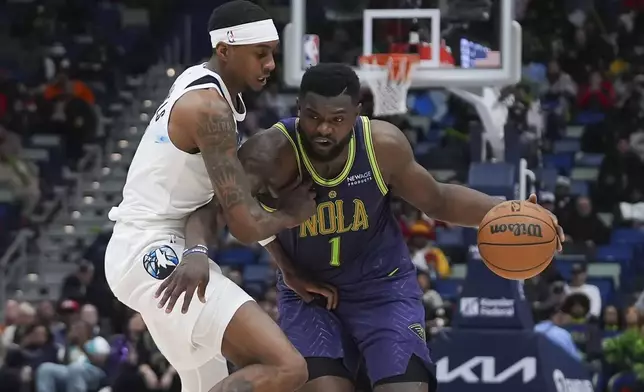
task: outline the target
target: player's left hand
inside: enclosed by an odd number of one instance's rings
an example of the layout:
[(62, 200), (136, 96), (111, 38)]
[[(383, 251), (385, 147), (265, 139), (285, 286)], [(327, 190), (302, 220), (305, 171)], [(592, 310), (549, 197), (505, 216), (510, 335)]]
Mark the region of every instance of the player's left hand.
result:
[[(563, 229), (558, 223), (558, 218), (552, 212), (548, 211), (552, 219), (554, 225), (556, 229), (558, 238), (557, 249), (558, 253), (562, 251), (562, 245), (566, 238)], [(536, 194), (531, 194), (528, 199), (528, 202), (535, 203), (533, 204), (538, 204), (537, 202), (537, 198)]]
[(180, 295), (185, 292), (185, 295), (181, 312), (185, 314), (188, 311), (190, 303), (196, 290), (199, 299), (202, 303), (206, 303), (205, 293), (210, 274), (209, 267), (209, 260), (206, 254), (196, 252), (183, 256), (180, 262), (170, 276), (163, 281), (155, 294), (155, 299), (163, 295), (157, 307), (162, 308), (167, 304), (165, 313), (171, 313)]

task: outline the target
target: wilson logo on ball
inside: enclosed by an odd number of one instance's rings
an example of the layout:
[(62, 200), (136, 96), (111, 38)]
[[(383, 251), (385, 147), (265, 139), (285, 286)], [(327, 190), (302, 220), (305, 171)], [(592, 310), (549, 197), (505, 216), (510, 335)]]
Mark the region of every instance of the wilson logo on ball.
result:
[(542, 233), (542, 229), (540, 225), (534, 224), (517, 223), (515, 224), (504, 224), (490, 225), (491, 234), (496, 234), (508, 232), (512, 233), (515, 237), (516, 236), (543, 237)]

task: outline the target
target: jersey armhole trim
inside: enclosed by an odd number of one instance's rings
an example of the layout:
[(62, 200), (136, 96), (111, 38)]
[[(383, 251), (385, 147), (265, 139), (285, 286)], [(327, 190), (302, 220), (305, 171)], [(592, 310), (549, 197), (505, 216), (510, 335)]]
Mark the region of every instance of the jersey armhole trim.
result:
[(387, 194), (389, 190), (387, 185), (382, 176), (377, 160), (375, 150), (373, 144), (372, 134), (371, 129), (371, 123), (369, 119), (364, 116), (360, 116), (363, 123), (364, 136), (364, 140), (368, 159), (373, 172), (376, 183), (383, 196)]
[(272, 212), (278, 211), (274, 208), (272, 208), (266, 205), (261, 202), (258, 201), (259, 204), (265, 211), (269, 213), (274, 213)]
[(295, 142), (289, 133), (285, 125), (281, 122), (278, 122), (272, 126), (281, 131), (290, 143), (293, 149), (296, 159), (298, 171), (300, 182), (303, 178), (303, 174), (301, 165), (301, 161), (299, 153), (297, 146)]

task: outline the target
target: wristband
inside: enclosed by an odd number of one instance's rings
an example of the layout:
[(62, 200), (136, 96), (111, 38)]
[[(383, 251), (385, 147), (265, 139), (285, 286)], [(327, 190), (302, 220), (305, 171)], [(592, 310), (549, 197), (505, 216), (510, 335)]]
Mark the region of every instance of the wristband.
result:
[(184, 257), (190, 254), (197, 253), (201, 253), (207, 255), (208, 255), (208, 249), (206, 246), (202, 245), (196, 245), (192, 247), (184, 250), (182, 254), (183, 258)]
[(264, 247), (275, 240), (276, 240), (276, 236), (272, 236), (264, 240), (258, 241), (259, 244), (263, 247)]

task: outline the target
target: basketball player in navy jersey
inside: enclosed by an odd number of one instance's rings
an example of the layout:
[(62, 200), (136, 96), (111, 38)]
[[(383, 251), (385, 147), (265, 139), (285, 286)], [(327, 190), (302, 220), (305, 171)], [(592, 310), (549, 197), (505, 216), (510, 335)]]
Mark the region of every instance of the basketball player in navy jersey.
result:
[[(240, 148), (238, 155), (252, 183), (253, 193), (259, 195), (266, 210), (274, 212), (274, 196), (298, 183), (311, 179), (316, 192), (317, 212), (303, 224), (261, 242), (271, 254), (281, 269), (278, 278), (280, 325), (290, 340), (307, 361), (310, 380), (299, 392), (353, 392), (354, 368), (362, 357), (374, 392), (427, 392), (436, 390), (436, 380), (429, 369), (430, 357), (425, 334), (425, 315), (415, 271), (406, 244), (391, 210), (390, 201), (395, 194), (433, 218), (463, 226), (476, 227), (491, 208), (501, 200), (462, 186), (437, 183), (425, 168), (415, 162), (413, 152), (403, 133), (390, 123), (359, 116), (359, 79), (350, 67), (340, 64), (321, 64), (307, 70), (301, 82), (298, 101), (299, 117), (282, 120), (271, 128), (252, 137)], [(187, 237), (203, 235), (197, 230), (189, 230)], [(318, 302), (316, 295), (326, 297), (325, 303)]]

